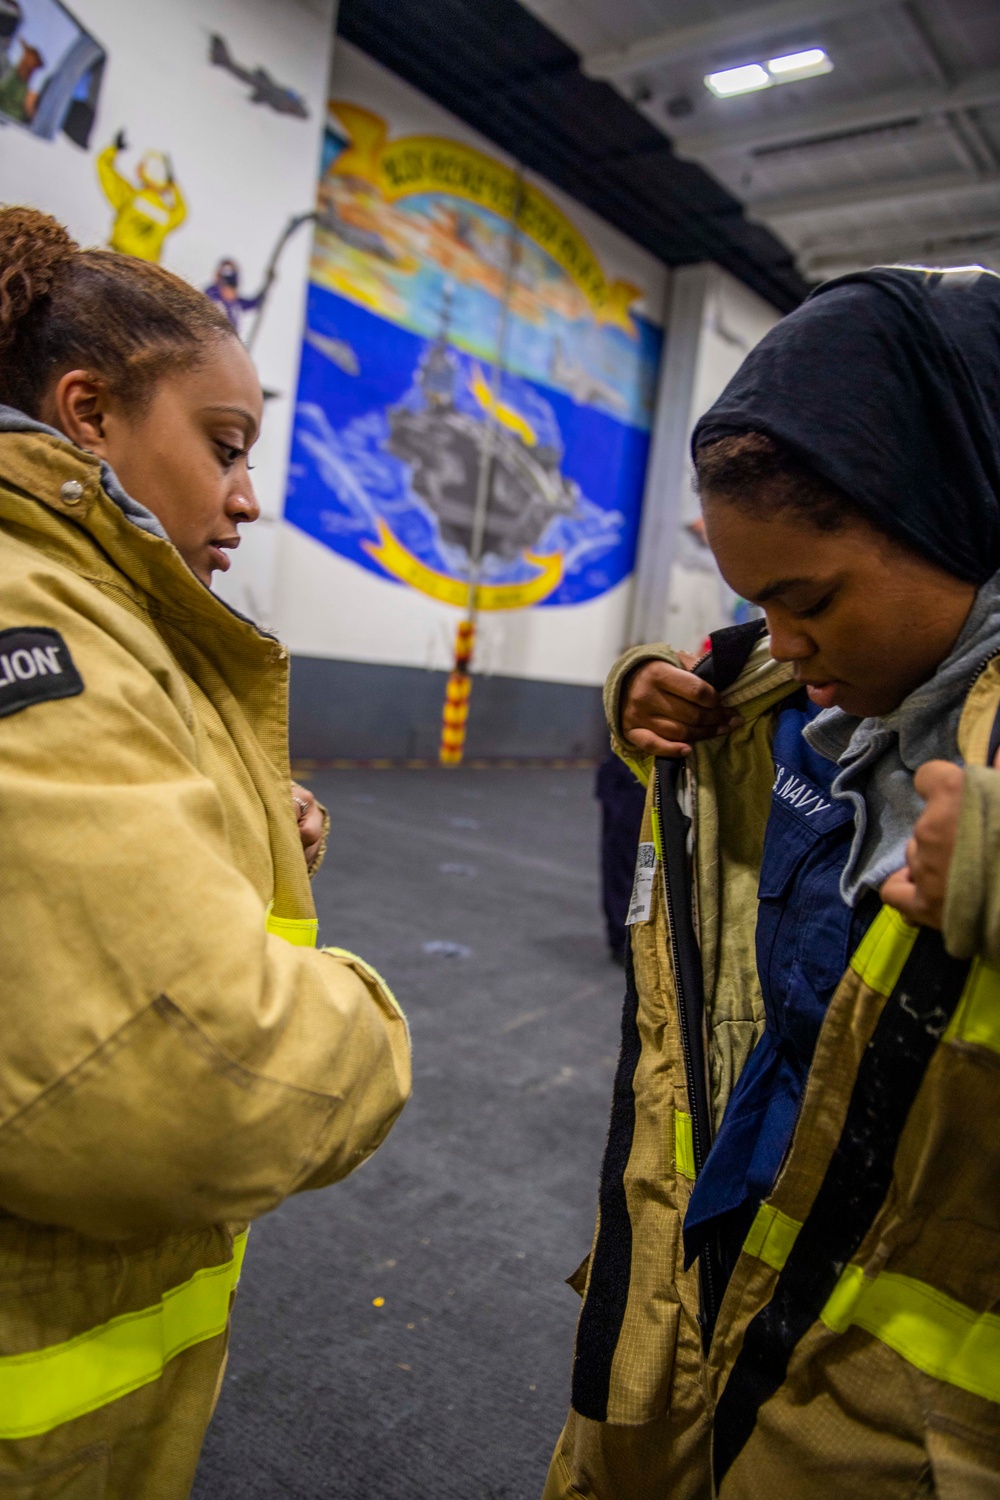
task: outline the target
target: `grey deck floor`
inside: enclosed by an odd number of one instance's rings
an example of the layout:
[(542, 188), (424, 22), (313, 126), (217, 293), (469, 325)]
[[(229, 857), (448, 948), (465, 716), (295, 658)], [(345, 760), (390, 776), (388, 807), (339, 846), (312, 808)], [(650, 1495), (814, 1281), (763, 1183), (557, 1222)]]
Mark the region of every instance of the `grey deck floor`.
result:
[[(605, 954), (597, 884), (597, 809), (586, 770), (334, 772), (310, 780), (334, 815), (330, 854), (316, 884), (322, 939), (359, 952), (382, 970), (409, 1015), (414, 1042), (415, 1094), (382, 1151), (344, 1184), (292, 1200), (253, 1228), (235, 1316), (229, 1371), (199, 1469), (196, 1500), (290, 1497), (308, 1500), (536, 1500), (566, 1408), (578, 1298), (563, 1282), (589, 1248), (617, 1046), (623, 978)], [(468, 946), (469, 958), (426, 954), (422, 945), (435, 941)]]

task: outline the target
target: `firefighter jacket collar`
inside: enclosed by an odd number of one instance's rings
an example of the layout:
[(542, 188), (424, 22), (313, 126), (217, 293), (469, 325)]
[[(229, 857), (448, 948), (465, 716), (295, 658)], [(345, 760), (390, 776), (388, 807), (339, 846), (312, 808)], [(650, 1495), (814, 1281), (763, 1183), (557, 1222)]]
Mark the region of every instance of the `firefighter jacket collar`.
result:
[[(151, 512), (128, 495), (110, 466), (105, 461), (100, 461), (101, 482), (105, 491), (130, 521), (144, 531), (166, 540), (167, 536), (160, 522)], [(0, 432), (39, 433), (56, 439), (75, 451), (79, 451), (64, 434), (52, 427), (35, 420), (15, 408), (0, 404)]]
[[(265, 659), (285, 659), (286, 654), (273, 635), (258, 626), (207, 587), (188, 566), (153, 513), (127, 493), (109, 464), (72, 443), (64, 434), (11, 407), (0, 405), (0, 450), (4, 475), (27, 495), (88, 533), (112, 561), (114, 576), (125, 575), (141, 592), (144, 607), (182, 627), (194, 617), (201, 627), (220, 634), (220, 646), (232, 650), (239, 643), (260, 660), (261, 643), (266, 643)], [(48, 533), (46, 550), (68, 562), (71, 553), (79, 566), (79, 546), (74, 546), (65, 526), (45, 527), (39, 515), (30, 529)], [(94, 558), (87, 571), (94, 572)]]

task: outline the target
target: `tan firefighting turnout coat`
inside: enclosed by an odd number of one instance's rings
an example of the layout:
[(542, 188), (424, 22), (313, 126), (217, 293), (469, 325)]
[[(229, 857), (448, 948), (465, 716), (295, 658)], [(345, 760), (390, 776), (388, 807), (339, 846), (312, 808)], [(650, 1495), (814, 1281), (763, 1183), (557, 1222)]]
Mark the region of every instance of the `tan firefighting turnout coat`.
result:
[(288, 653), (204, 589), (168, 541), (139, 528), (104, 489), (99, 462), (54, 435), (4, 431), (0, 436), (0, 1353), (0, 1494), (80, 1500), (180, 1500), (187, 1495), (224, 1366), (229, 1312), (249, 1222), (299, 1190), (321, 1187), (347, 1174), (380, 1144), (409, 1093), (407, 1025), (385, 985), (366, 963), (337, 949), (314, 951), (316, 919), (291, 800), (286, 743)]
[[(632, 927), (632, 963), (593, 1250), (578, 1278), (584, 1293), (574, 1364), (573, 1407), (551, 1463), (544, 1500), (776, 1500), (914, 1500), (1000, 1500), (1000, 958), (987, 871), (966, 868), (1000, 845), (1000, 799), (983, 790), (991, 771), (971, 771), (953, 870), (943, 935), (914, 928), (884, 907), (860, 945), (830, 1005), (819, 1040), (795, 1135), (771, 1198), (760, 1209), (719, 1307), (706, 1305), (706, 1257), (684, 1271), (681, 1226), (698, 1160), (697, 1097), (707, 1104), (709, 1138), (764, 1021), (754, 951), (757, 882), (771, 794), (774, 709), (794, 687), (789, 666), (772, 662), (762, 641), (723, 697), (745, 720), (728, 738), (699, 743), (687, 764), (691, 839), (667, 849), (671, 762), (630, 761), (649, 789), (641, 839), (657, 846), (650, 918)], [(960, 751), (970, 767), (984, 767), (1000, 697), (999, 657), (985, 666), (968, 693), (959, 730)], [(667, 647), (628, 652), (609, 678), (605, 701), (617, 753), (631, 759), (618, 730), (621, 684), (643, 656), (677, 661)], [(684, 950), (679, 867), (689, 870), (698, 964)], [(691, 1003), (701, 1015), (702, 1086), (691, 1073)]]

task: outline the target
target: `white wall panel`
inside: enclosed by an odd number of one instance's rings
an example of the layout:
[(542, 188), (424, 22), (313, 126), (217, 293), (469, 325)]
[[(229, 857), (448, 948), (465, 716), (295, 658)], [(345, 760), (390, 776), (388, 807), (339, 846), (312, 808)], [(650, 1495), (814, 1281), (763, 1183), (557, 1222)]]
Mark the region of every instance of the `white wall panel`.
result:
[(628, 634), (631, 642), (665, 641), (682, 650), (698, 651), (707, 635), (737, 617), (740, 602), (725, 584), (699, 531), (700, 506), (693, 482), (689, 439), (698, 420), (720, 395), (749, 352), (779, 319), (777, 311), (716, 265), (683, 267), (674, 274), (667, 334), (667, 355), (662, 369), (637, 566), (637, 591)]
[[(0, 202), (29, 204), (57, 215), (84, 246), (105, 244), (114, 218), (98, 182), (94, 158), (124, 128), (129, 148), (118, 161), (127, 176), (147, 149), (167, 152), (188, 205), (188, 218), (165, 242), (161, 263), (199, 286), (209, 284), (219, 258), (230, 255), (242, 265), (244, 291), (255, 291), (271, 249), (289, 216), (313, 208), (333, 32), (334, 0), (215, 0), (67, 0), (69, 11), (108, 53), (95, 120), (87, 150), (60, 134), (52, 141), (37, 138), (19, 124), (0, 123)], [(255, 483), (267, 518), (247, 540), (219, 591), (259, 618), (268, 618), (276, 532), (273, 521), (283, 507), (292, 395), (297, 375), (309, 233), (306, 229), (288, 245), (254, 352), (264, 385), (279, 393), (267, 405), (264, 429), (255, 454)], [(252, 69), (263, 65), (275, 81), (301, 95), (309, 115), (303, 119), (251, 101), (249, 86), (208, 61), (211, 33), (223, 35), (237, 63)], [(26, 38), (39, 0), (24, 0)]]

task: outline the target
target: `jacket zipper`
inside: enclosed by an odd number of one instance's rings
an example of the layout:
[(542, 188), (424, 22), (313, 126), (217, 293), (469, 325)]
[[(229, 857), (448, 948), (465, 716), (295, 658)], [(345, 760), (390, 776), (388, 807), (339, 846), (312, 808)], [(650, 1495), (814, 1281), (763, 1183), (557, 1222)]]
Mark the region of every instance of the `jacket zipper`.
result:
[[(681, 959), (677, 935), (676, 915), (668, 874), (661, 805), (659, 766), (654, 771), (653, 808), (661, 854), (661, 877), (670, 943), (679, 1027), (688, 1099), (692, 1122), (692, 1143), (696, 1178), (703, 1168), (705, 1155), (703, 1143), (711, 1133), (711, 1123), (702, 1118), (700, 1100), (707, 1081), (703, 1079), (700, 1088), (696, 1075)], [(707, 1353), (718, 1312), (718, 1301), (711, 1247), (707, 1246), (698, 1256), (703, 1347)]]
[(996, 657), (1000, 656), (1000, 647), (984, 657), (977, 667), (970, 681), (968, 691), (970, 692), (990, 664)]
[[(991, 767), (1000, 748), (1000, 708), (997, 709), (989, 738), (985, 764)], [(973, 688), (988, 667), (1000, 654), (1000, 649), (991, 652), (982, 659), (971, 679), (966, 694), (966, 700)]]
[[(676, 933), (675, 913), (665, 859), (661, 857), (661, 873), (670, 941), (674, 980), (678, 1003), (678, 1017), (686, 1079), (688, 1100), (692, 1115), (692, 1127), (695, 1171), (699, 1173), (704, 1165), (698, 1131), (694, 1129), (698, 1105), (694, 1081), (694, 1071), (691, 1053), (690, 1037), (679, 951)], [(654, 809), (657, 820), (660, 845), (663, 849), (663, 831), (660, 813), (660, 784), (657, 775), (654, 786)]]

